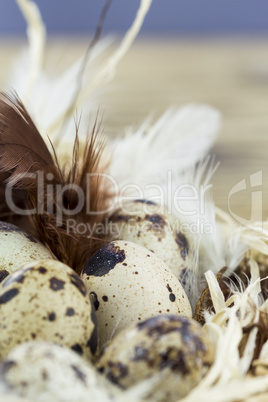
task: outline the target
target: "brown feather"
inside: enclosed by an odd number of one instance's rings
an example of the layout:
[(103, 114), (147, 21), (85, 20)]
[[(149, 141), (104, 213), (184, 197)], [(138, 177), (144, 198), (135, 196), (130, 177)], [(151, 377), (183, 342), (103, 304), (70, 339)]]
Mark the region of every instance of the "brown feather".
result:
[[(92, 132), (87, 138), (86, 144), (81, 157), (79, 147), (78, 126), (76, 130), (76, 134), (70, 166), (66, 165), (61, 167), (57, 158), (56, 152), (52, 145), (53, 157), (50, 153), (41, 136), (20, 100), (16, 97), (2, 94), (0, 98), (0, 173), (0, 198), (4, 191), (5, 183), (12, 184), (15, 190), (14, 194), (18, 197), (17, 201), (30, 209), (35, 208), (37, 212), (32, 217), (34, 222), (33, 231), (37, 231), (40, 238), (59, 260), (69, 265), (79, 273), (84, 264), (94, 251), (103, 244), (103, 240), (96, 236), (95, 229), (104, 219), (106, 214), (102, 212), (106, 209), (110, 196), (109, 190), (104, 187), (99, 164), (104, 144), (100, 137), (99, 128), (96, 121)], [(90, 203), (90, 214), (87, 210), (87, 202), (75, 215), (71, 214), (78, 202), (76, 186), (80, 188), (83, 194), (88, 196), (86, 201)], [(76, 230), (70, 233), (68, 229), (68, 219), (74, 220), (76, 229), (79, 223), (89, 226), (91, 232), (80, 233)], [(44, 185), (42, 193), (38, 192), (37, 172), (42, 172)], [(69, 187), (60, 198), (57, 189), (65, 188)], [(0, 210), (6, 210), (6, 204), (2, 196)], [(90, 178), (89, 194), (87, 194), (88, 174), (95, 176)], [(42, 210), (40, 214), (40, 204), (42, 200)], [(26, 177), (26, 173), (30, 173), (30, 177)]]
[(1, 146), (0, 151), (0, 172), (12, 172), (8, 180), (10, 184), (20, 186), (23, 182), (21, 175), (29, 173), (34, 173), (38, 171), (54, 165), (52, 157), (42, 138), (25, 108), (20, 100), (15, 96), (10, 96), (1, 92), (0, 103), (0, 142)]
[[(60, 260), (73, 267), (76, 271), (80, 273), (85, 263), (95, 251), (104, 244), (104, 239), (96, 235), (94, 228), (103, 223), (105, 217), (105, 213), (100, 212), (106, 209), (110, 196), (109, 189), (103, 189), (102, 183), (101, 172), (99, 168), (99, 162), (103, 147), (103, 142), (99, 142), (99, 137), (96, 123), (90, 136), (88, 136), (82, 157), (79, 157), (79, 141), (77, 133), (73, 149), (73, 155), (71, 166), (66, 166), (62, 169), (58, 166), (61, 172), (62, 178), (61, 184), (70, 188), (64, 193), (63, 202), (65, 210), (61, 219), (57, 221), (57, 213), (51, 214), (47, 212), (47, 207), (48, 201), (53, 204), (54, 211), (59, 211), (59, 201), (54, 193), (53, 198), (45, 190), (44, 199), (46, 202), (44, 214), (34, 216), (36, 227), (39, 229), (41, 240), (49, 245), (52, 251)], [(90, 213), (88, 215), (86, 202), (80, 212), (72, 216), (71, 212), (77, 204), (77, 193), (72, 186), (79, 186), (84, 194), (88, 196), (87, 202), (91, 205)], [(68, 219), (74, 220), (76, 229), (79, 224), (88, 225), (88, 231), (79, 234), (76, 230), (68, 232)], [(87, 174), (92, 174), (97, 175), (90, 179), (90, 190), (87, 195)], [(32, 205), (36, 207), (36, 199), (34, 194)], [(89, 238), (89, 232), (93, 231)], [(42, 230), (45, 226), (46, 230)]]

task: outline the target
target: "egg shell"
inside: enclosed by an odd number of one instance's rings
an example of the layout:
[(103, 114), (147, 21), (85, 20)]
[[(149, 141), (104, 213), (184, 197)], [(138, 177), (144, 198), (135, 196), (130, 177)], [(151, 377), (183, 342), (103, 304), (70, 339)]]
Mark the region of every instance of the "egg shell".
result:
[(54, 259), (53, 255), (49, 251), (45, 246), (28, 233), (16, 226), (5, 222), (0, 222), (0, 282), (9, 274), (14, 272), (15, 270), (32, 261), (35, 261), (43, 259)]
[(192, 313), (190, 304), (186, 294), (178, 280), (166, 265), (156, 255), (145, 248), (134, 243), (122, 241), (116, 241), (106, 245), (96, 252), (87, 263), (81, 274), (87, 288), (93, 297), (96, 310), (100, 339), (100, 344), (102, 345), (123, 329), (131, 324), (156, 315), (169, 313), (191, 317)]
[(207, 372), (214, 359), (214, 347), (207, 335), (199, 324), (192, 319), (173, 315), (163, 315), (150, 318), (126, 329), (116, 336), (105, 349), (97, 364), (98, 370), (109, 380), (125, 389), (157, 375), (162, 374), (154, 385), (153, 390), (148, 397), (155, 401), (174, 401), (186, 395), (190, 390), (196, 386)]
[(0, 401), (3, 402), (30, 402), (29, 399), (25, 399), (25, 398), (14, 395), (14, 392), (7, 390), (2, 392), (0, 386)]
[(109, 219), (107, 227), (107, 235), (110, 241), (117, 240), (124, 240), (133, 242), (145, 247), (153, 252), (163, 261), (167, 264), (175, 276), (179, 278), (182, 272), (190, 267), (191, 263), (189, 255), (190, 251), (190, 243), (186, 236), (183, 232), (178, 230), (175, 217), (167, 213), (166, 209), (151, 201), (147, 200), (139, 199), (123, 203), (121, 208), (117, 209)]
[(0, 382), (15, 393), (20, 397), (24, 397), (31, 401), (38, 402), (65, 402), (112, 401), (112, 393), (114, 386), (101, 376), (92, 365), (86, 362), (74, 352), (62, 346), (47, 342), (36, 341), (22, 344), (15, 348), (3, 361), (0, 365)]
[(26, 341), (37, 340), (50, 341), (65, 345), (89, 358), (96, 349), (97, 343), (95, 312), (83, 281), (73, 270), (64, 264), (54, 260), (42, 260), (23, 267), (7, 277), (0, 285), (0, 359), (6, 356), (13, 347)]

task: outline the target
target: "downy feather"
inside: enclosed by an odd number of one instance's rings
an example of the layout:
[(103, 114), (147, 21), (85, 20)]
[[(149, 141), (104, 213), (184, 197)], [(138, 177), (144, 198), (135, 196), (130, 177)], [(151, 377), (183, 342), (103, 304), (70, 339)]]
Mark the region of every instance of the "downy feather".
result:
[[(214, 143), (217, 137), (220, 125), (220, 116), (219, 112), (209, 106), (201, 105), (189, 105), (179, 109), (172, 108), (168, 110), (151, 126), (148, 118), (136, 132), (128, 132), (125, 137), (116, 139), (111, 145), (111, 150), (113, 157), (110, 168), (110, 173), (116, 180), (120, 189), (126, 185), (131, 184), (135, 184), (143, 187), (150, 184), (161, 184), (166, 179), (168, 171), (177, 176), (188, 168), (192, 167), (205, 156)], [(147, 198), (148, 190), (145, 193), (144, 198)]]

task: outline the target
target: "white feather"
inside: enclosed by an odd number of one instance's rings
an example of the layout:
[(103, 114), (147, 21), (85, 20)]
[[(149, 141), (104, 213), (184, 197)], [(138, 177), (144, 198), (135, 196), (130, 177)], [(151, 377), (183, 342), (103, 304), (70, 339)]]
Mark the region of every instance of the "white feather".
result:
[(154, 125), (150, 126), (148, 118), (135, 133), (129, 131), (124, 138), (115, 140), (111, 147), (113, 157), (110, 169), (110, 173), (114, 177), (118, 184), (120, 189), (128, 184), (136, 184), (142, 186), (150, 184), (161, 184), (167, 177), (167, 173), (170, 172), (176, 176), (194, 165), (205, 156), (216, 140), (220, 125), (220, 115), (218, 111), (206, 105), (189, 105), (179, 109), (173, 108), (166, 111)]
[[(188, 169), (184, 174), (184, 182), (190, 184), (190, 188), (180, 194), (186, 198), (184, 202), (184, 210), (193, 211), (194, 213), (190, 215), (179, 213), (173, 208), (173, 214), (177, 217), (178, 223), (183, 229), (183, 231), (190, 243), (190, 250), (192, 250), (192, 258), (188, 268), (191, 272), (185, 277), (185, 289), (193, 308), (194, 308), (205, 286), (204, 275), (207, 270), (217, 273), (222, 267), (227, 267), (226, 275), (230, 275), (237, 267), (245, 255), (249, 247), (242, 237), (240, 228), (236, 225), (230, 226), (217, 221), (216, 216), (216, 210), (213, 199), (212, 192), (213, 188), (210, 184), (211, 179), (218, 165), (215, 163), (213, 158), (207, 157), (205, 160), (201, 161), (192, 169)], [(191, 193), (193, 187), (196, 191), (197, 197), (191, 200)], [(181, 180), (181, 176), (176, 179), (177, 186)]]
[[(72, 128), (72, 140), (75, 132), (72, 117), (66, 115), (71, 104), (77, 87), (77, 78), (81, 69), (82, 57), (58, 75), (50, 75), (44, 69), (40, 70), (30, 90), (26, 88), (25, 81), (26, 72), (29, 67), (30, 61), (28, 56), (24, 52), (16, 62), (7, 86), (14, 88), (30, 112), (38, 128), (43, 135), (47, 133), (53, 140), (63, 126), (66, 118), (67, 123), (71, 121)], [(76, 105), (81, 111), (84, 109), (82, 116), (88, 119), (88, 112), (96, 112), (100, 101), (100, 97), (105, 89), (105, 85), (99, 87), (92, 90), (94, 78), (98, 71), (99, 65), (105, 53), (113, 42), (111, 38), (105, 38), (97, 43), (91, 52), (90, 59), (85, 70), (83, 78), (83, 89), (78, 98)], [(81, 102), (79, 98), (87, 92), (87, 98), (85, 103)], [(66, 136), (68, 141), (68, 133)]]
[(24, 16), (27, 23), (27, 33), (29, 46), (28, 51), (28, 56), (26, 59), (24, 55), (21, 58), (21, 65), (19, 60), (19, 68), (24, 73), (22, 79), (19, 81), (17, 89), (23, 94), (23, 97), (30, 95), (37, 79), (43, 63), (44, 53), (46, 38), (46, 29), (39, 10), (37, 6), (33, 1), (25, 0), (16, 0)]

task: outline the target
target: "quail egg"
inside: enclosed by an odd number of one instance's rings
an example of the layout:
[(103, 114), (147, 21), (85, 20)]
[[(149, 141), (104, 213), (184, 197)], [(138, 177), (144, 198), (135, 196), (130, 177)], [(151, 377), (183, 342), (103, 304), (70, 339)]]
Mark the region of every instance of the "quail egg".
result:
[(0, 360), (6, 356), (13, 347), (26, 341), (37, 340), (50, 341), (65, 345), (82, 355), (89, 357), (95, 352), (97, 345), (95, 311), (83, 282), (73, 270), (59, 261), (51, 260), (42, 260), (26, 266), (9, 275), (0, 285)]
[(44, 259), (53, 259), (53, 256), (46, 247), (25, 231), (14, 225), (0, 221), (0, 282), (8, 275), (28, 262)]
[(133, 242), (142, 245), (155, 253), (160, 259), (166, 263), (178, 279), (182, 271), (188, 268), (190, 264), (189, 251), (189, 242), (186, 236), (177, 226), (175, 217), (168, 214), (166, 210), (155, 203), (148, 200), (137, 199), (129, 202), (125, 202), (122, 207), (116, 210), (110, 218), (107, 227), (107, 236), (110, 241), (117, 240), (124, 240)]
[(148, 319), (126, 329), (116, 336), (105, 349), (97, 364), (97, 368), (107, 379), (125, 389), (154, 376), (158, 375), (159, 379), (155, 384), (152, 391), (148, 397), (155, 401), (174, 401), (186, 395), (192, 388), (196, 386), (207, 372), (214, 359), (214, 348), (210, 340), (204, 332), (200, 324), (192, 319), (175, 315), (162, 315)]
[(27, 399), (14, 395), (14, 392), (9, 390), (2, 392), (0, 388), (0, 401), (3, 402), (30, 402), (29, 399)]
[(112, 401), (111, 394), (115, 387), (111, 384), (96, 371), (94, 367), (86, 362), (74, 352), (66, 348), (59, 345), (47, 342), (36, 341), (22, 344), (15, 348), (3, 361), (0, 365), (0, 382), (15, 393), (19, 397), (25, 397), (27, 400), (37, 402), (72, 402), (77, 401), (81, 402), (96, 401)]
[(87, 263), (82, 272), (82, 278), (93, 299), (96, 310), (101, 345), (102, 345), (127, 326), (131, 324), (156, 315), (170, 313), (191, 317), (192, 313), (190, 304), (186, 294), (179, 281), (166, 265), (153, 253), (141, 246), (130, 242), (116, 241), (106, 245), (96, 252)]

